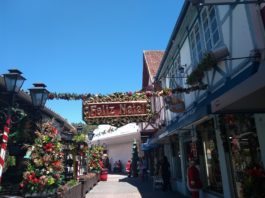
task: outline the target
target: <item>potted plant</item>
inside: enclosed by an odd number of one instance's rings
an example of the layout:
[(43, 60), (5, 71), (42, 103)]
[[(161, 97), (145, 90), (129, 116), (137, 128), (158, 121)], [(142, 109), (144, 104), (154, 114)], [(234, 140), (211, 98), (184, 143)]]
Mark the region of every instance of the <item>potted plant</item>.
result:
[(76, 180), (74, 179), (69, 181), (64, 185), (60, 186), (57, 191), (57, 197), (60, 198), (70, 198), (83, 197), (82, 194), (82, 184)]

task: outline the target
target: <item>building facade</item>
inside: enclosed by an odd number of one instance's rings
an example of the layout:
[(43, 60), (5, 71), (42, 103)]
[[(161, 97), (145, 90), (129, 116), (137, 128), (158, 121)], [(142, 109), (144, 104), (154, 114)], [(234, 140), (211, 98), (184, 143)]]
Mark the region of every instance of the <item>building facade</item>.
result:
[(163, 88), (169, 88), (173, 89), (179, 87), (188, 88), (198, 85), (207, 85), (208, 88), (189, 92), (180, 92), (173, 95), (185, 102), (185, 111), (176, 113), (169, 108), (164, 110), (166, 123), (166, 128), (159, 131), (160, 135), (154, 140), (163, 144), (165, 154), (170, 159), (172, 176), (172, 184), (175, 190), (188, 195), (186, 174), (189, 159), (192, 158), (196, 160), (204, 186), (201, 192), (201, 197), (218, 197), (233, 198), (241, 197), (241, 185), (245, 168), (254, 164), (265, 164), (265, 97), (265, 82), (262, 78), (265, 73), (264, 51), (265, 47), (264, 14), (264, 5), (254, 1), (250, 3), (225, 3), (221, 5), (212, 3), (205, 5), (194, 5), (189, 1), (185, 1), (177, 21), (154, 81), (160, 83)]

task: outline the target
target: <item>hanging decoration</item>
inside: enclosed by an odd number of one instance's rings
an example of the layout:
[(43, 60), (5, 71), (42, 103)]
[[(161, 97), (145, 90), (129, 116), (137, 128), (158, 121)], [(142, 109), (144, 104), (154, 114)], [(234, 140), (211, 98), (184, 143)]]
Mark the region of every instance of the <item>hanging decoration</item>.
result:
[(136, 123), (141, 122), (146, 122), (152, 117), (151, 104), (150, 98), (148, 94), (140, 92), (136, 93), (115, 93), (111, 95), (107, 96), (101, 96), (91, 97), (88, 99), (83, 101), (83, 117), (86, 122), (93, 125), (104, 124), (108, 124), (114, 126), (121, 126), (129, 123), (136, 122)]
[(205, 53), (204, 56), (200, 62), (194, 70), (188, 75), (187, 80), (187, 84), (189, 85), (193, 85), (200, 84), (204, 76), (204, 72), (205, 72), (211, 69), (216, 65), (217, 65), (217, 60), (214, 55), (215, 54), (208, 52), (210, 53)]
[(1, 151), (0, 154), (0, 181), (1, 183), (2, 175), (3, 171), (5, 162), (5, 157), (7, 145), (9, 132), (10, 132), (10, 123), (11, 121), (10, 116), (6, 121), (6, 125), (4, 127), (4, 131), (2, 137)]
[[(197, 85), (191, 86), (186, 88), (178, 87), (173, 89), (167, 88), (163, 89), (159, 91), (148, 91), (130, 92), (122, 93), (124, 94), (131, 95), (139, 94), (142, 95), (146, 95), (147, 97), (158, 96), (165, 96), (170, 95), (176, 93), (188, 93), (199, 90), (205, 90), (207, 87), (208, 86), (203, 84), (199, 84)], [(114, 96), (118, 94), (123, 94), (121, 93), (119, 92), (107, 95), (97, 94), (99, 95), (88, 93), (83, 94), (67, 93), (58, 93), (52, 92), (54, 93), (50, 93), (48, 97), (49, 100), (59, 99), (66, 100), (85, 100), (91, 98), (95, 98), (109, 100)]]

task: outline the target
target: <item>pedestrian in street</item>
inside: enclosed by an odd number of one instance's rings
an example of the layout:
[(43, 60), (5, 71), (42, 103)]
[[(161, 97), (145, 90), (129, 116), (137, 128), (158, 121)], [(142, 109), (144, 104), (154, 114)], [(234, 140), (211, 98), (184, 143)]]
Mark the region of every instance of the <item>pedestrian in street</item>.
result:
[(199, 192), (202, 187), (202, 183), (200, 179), (199, 171), (195, 165), (195, 163), (194, 159), (190, 159), (189, 162), (189, 166), (187, 170), (187, 184), (188, 188), (191, 192), (192, 194), (192, 198), (199, 198)]
[(126, 165), (126, 172), (129, 178), (130, 176), (131, 178), (131, 160), (128, 160), (127, 164)]
[(141, 157), (138, 162), (139, 170), (139, 175), (143, 182), (144, 181), (147, 179), (147, 162), (145, 158), (143, 157)]
[(161, 170), (163, 182), (163, 191), (170, 190), (171, 190), (170, 177), (171, 176), (170, 171), (170, 165), (166, 156), (164, 156), (162, 162), (161, 166)]
[(103, 160), (104, 168), (109, 169), (109, 159), (107, 154), (104, 154), (103, 156)]

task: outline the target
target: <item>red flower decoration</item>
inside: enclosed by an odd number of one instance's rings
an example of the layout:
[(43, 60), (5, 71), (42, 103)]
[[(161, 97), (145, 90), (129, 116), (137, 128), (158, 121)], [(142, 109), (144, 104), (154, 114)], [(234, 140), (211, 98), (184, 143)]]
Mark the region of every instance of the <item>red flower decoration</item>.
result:
[(53, 150), (54, 146), (54, 144), (50, 143), (46, 143), (48, 144), (44, 145), (44, 150), (47, 152), (51, 152)]
[(54, 100), (54, 95), (53, 94), (49, 94), (48, 98), (52, 100), (53, 98)]
[(55, 170), (61, 170), (62, 167), (61, 164), (62, 166), (61, 161), (55, 161), (52, 163), (52, 167), (53, 166)]
[(150, 91), (146, 91), (146, 95), (147, 97), (151, 97), (152, 96), (152, 92)]

